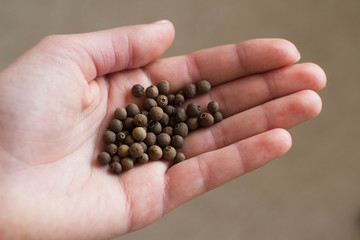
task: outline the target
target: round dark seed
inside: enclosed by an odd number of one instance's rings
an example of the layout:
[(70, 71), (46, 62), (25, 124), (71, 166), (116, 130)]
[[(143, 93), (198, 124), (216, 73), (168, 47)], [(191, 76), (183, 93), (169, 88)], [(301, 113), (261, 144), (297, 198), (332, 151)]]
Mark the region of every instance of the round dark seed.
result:
[(106, 152), (110, 154), (110, 156), (112, 156), (117, 153), (117, 147), (118, 149), (117, 145), (116, 145), (112, 143), (108, 145), (107, 145), (105, 149)]
[(114, 155), (113, 157), (112, 155), (111, 161), (114, 162), (120, 162), (121, 159), (119, 155)]
[(129, 146), (135, 142), (134, 137), (133, 139), (132, 135), (127, 135), (124, 140), (123, 143)]
[(163, 116), (164, 112), (163, 111), (160, 107), (152, 107), (149, 113), (149, 115), (151, 119), (151, 120), (155, 121), (159, 121)]
[(163, 112), (163, 116), (159, 121), (159, 123), (163, 126), (167, 126), (169, 122), (169, 118), (168, 114), (164, 113)]
[(174, 103), (175, 95), (173, 94), (170, 94), (166, 95), (168, 99), (168, 104), (171, 105)]
[(121, 165), (123, 170), (128, 170), (134, 167), (134, 163), (132, 159), (128, 157), (126, 157), (121, 160)]
[(142, 110), (141, 113), (142, 114), (147, 117), (148, 120), (149, 117), (149, 112), (145, 110)]
[(163, 154), (162, 158), (165, 160), (170, 161), (174, 159), (176, 155), (176, 151), (175, 148), (172, 147), (172, 146), (168, 146), (163, 149)]
[(187, 124), (190, 131), (194, 131), (194, 130), (198, 129), (199, 125), (198, 118), (196, 117), (192, 117), (194, 118), (189, 118), (186, 120), (186, 124)]
[(146, 144), (143, 142), (139, 142), (139, 143), (142, 147), (143, 148), (143, 152), (146, 152), (148, 148)]
[(143, 127), (137, 127), (133, 129), (132, 134), (133, 139), (139, 142), (144, 140), (146, 137), (147, 132), (146, 131)]
[(153, 160), (159, 160), (162, 156), (163, 153), (161, 148), (160, 147), (156, 145), (153, 145), (149, 147), (147, 153), (150, 159)]
[(129, 146), (124, 144), (123, 144), (119, 146), (118, 149), (118, 155), (121, 157), (127, 157), (129, 154)]
[(157, 87), (152, 85), (150, 86), (146, 89), (146, 95), (148, 98), (152, 98), (154, 99), (159, 95), (159, 91)]
[(132, 95), (139, 98), (143, 96), (145, 91), (144, 87), (143, 86), (139, 84), (135, 84), (132, 88), (131, 93), (132, 91)]
[(139, 107), (135, 104), (130, 103), (126, 108), (127, 113), (128, 117), (134, 117), (135, 115), (140, 113)]
[(120, 120), (123, 121), (127, 116), (127, 112), (125, 108), (120, 107), (116, 109), (114, 113), (115, 118)]
[(182, 136), (178, 135), (174, 135), (171, 139), (171, 145), (176, 149), (182, 148), (184, 143), (184, 138)]
[(166, 95), (169, 94), (170, 90), (170, 86), (168, 82), (164, 80), (160, 81), (157, 85), (157, 89), (158, 88), (160, 94)]
[(110, 163), (111, 159), (111, 157), (109, 153), (105, 152), (101, 152), (97, 157), (97, 159), (100, 164), (105, 165), (109, 163)]
[(210, 92), (211, 88), (211, 84), (207, 81), (205, 80), (201, 80), (203, 81), (199, 81), (197, 84), (197, 90), (198, 94), (202, 94)]
[(147, 125), (148, 121), (147, 117), (145, 115), (141, 114), (137, 114), (133, 119), (133, 125), (135, 125), (137, 127), (145, 127)]
[(143, 153), (140, 157), (136, 158), (136, 162), (142, 164), (143, 164), (149, 161), (149, 157), (148, 154), (144, 153)]
[(180, 94), (176, 94), (175, 98), (174, 99), (174, 105), (177, 105), (178, 106), (183, 104), (185, 100), (184, 95)]
[(221, 112), (217, 112), (213, 114), (212, 115), (214, 119), (214, 123), (217, 123), (223, 120), (223, 117)]
[(125, 137), (126, 139), (126, 135), (123, 131), (118, 133), (117, 132), (116, 139), (119, 143), (120, 142), (124, 141)]
[(156, 142), (156, 135), (152, 132), (147, 132), (146, 137), (144, 140), (144, 143), (149, 147), (155, 144)]
[(173, 128), (171, 126), (167, 126), (163, 128), (162, 132), (168, 134), (169, 136), (173, 136)]
[(144, 150), (141, 144), (139, 143), (134, 143), (130, 146), (129, 150), (129, 154), (134, 157), (136, 158), (141, 156), (144, 151)]
[(123, 129), (130, 131), (132, 131), (132, 130), (134, 127), (133, 122), (133, 118), (131, 117), (127, 117), (123, 122)]
[(203, 127), (209, 127), (213, 125), (214, 124), (214, 120), (213, 116), (209, 113), (202, 113), (199, 118), (199, 125)]
[(175, 158), (174, 157), (175, 163), (177, 163), (181, 162), (185, 160), (185, 155), (181, 152), (177, 152)]
[(167, 134), (165, 133), (161, 133), (157, 136), (156, 143), (159, 147), (163, 148), (170, 145), (171, 141), (171, 137)]
[(197, 93), (196, 86), (197, 85), (190, 83), (192, 84), (187, 84), (184, 89), (184, 96), (187, 98), (191, 98), (195, 97)]
[(207, 106), (208, 111), (213, 114), (219, 111), (219, 104), (215, 101), (210, 101)]
[(168, 126), (174, 127), (175, 126), (177, 122), (176, 122), (174, 117), (170, 117), (169, 120)]
[(106, 143), (114, 143), (116, 140), (116, 134), (114, 132), (107, 130), (103, 135), (103, 141)]
[(156, 99), (157, 105), (162, 108), (163, 108), (168, 105), (168, 100), (166, 96), (164, 95), (159, 95)]
[(178, 122), (185, 122), (187, 118), (187, 116), (186, 111), (182, 108), (178, 108), (175, 110), (174, 117), (175, 121)]
[(197, 103), (196, 103), (192, 102), (194, 103), (189, 103), (187, 106), (186, 113), (188, 117), (198, 117), (201, 113), (201, 106)]
[(114, 162), (110, 164), (110, 168), (111, 172), (116, 173), (114, 174), (118, 174), (122, 172), (122, 165), (118, 162)]
[(160, 134), (162, 131), (162, 127), (160, 123), (155, 121), (152, 121), (148, 126), (148, 131), (154, 133), (156, 135)]
[(178, 123), (177, 123), (174, 128), (174, 133), (175, 135), (179, 135), (183, 137), (186, 137), (188, 134), (188, 127), (186, 123), (182, 122)]
[(172, 116), (173, 115), (175, 111), (175, 107), (172, 106), (172, 105), (168, 105), (163, 109), (164, 113), (165, 113), (169, 116)]
[(113, 119), (110, 123), (108, 127), (109, 130), (115, 132), (113, 133), (117, 133), (119, 132), (123, 129), (123, 125), (121, 121), (118, 119)]
[(156, 103), (155, 99), (150, 98), (146, 98), (144, 101), (142, 107), (143, 105), (143, 107), (146, 111), (150, 111), (151, 108), (157, 106), (157, 101)]

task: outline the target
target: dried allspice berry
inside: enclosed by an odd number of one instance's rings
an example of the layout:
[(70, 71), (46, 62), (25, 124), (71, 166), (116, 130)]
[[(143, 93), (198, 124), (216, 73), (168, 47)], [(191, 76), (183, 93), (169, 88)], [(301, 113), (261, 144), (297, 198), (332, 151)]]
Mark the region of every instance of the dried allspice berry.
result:
[(219, 104), (215, 101), (210, 101), (207, 106), (208, 111), (213, 114), (219, 111)]
[(116, 140), (116, 134), (114, 132), (107, 130), (103, 135), (103, 141), (106, 143), (114, 143)]
[(192, 98), (196, 96), (197, 94), (197, 92), (196, 85), (191, 83), (189, 84), (187, 84), (184, 89), (184, 96), (187, 98)]
[(140, 113), (139, 107), (135, 104), (131, 103), (127, 105), (126, 109), (128, 117), (132, 117), (132, 119), (135, 115)]
[(172, 147), (172, 146), (168, 146), (163, 149), (163, 154), (162, 158), (165, 160), (170, 161), (174, 159), (176, 155), (176, 151), (175, 148)]
[(178, 135), (174, 135), (171, 139), (171, 145), (176, 149), (182, 148), (184, 143), (184, 138), (182, 136)]
[(97, 157), (97, 159), (100, 164), (105, 165), (109, 163), (110, 163), (111, 159), (111, 157), (109, 153), (105, 152), (101, 152)]
[(141, 156), (144, 152), (144, 150), (141, 144), (139, 143), (134, 143), (130, 146), (129, 151), (129, 153), (132, 157), (137, 158)]
[(143, 142), (139, 142), (139, 143), (142, 147), (143, 148), (143, 152), (146, 152), (148, 148), (146, 144)]
[(187, 105), (186, 113), (188, 117), (198, 117), (201, 113), (201, 107), (198, 103), (192, 102)]
[(123, 122), (123, 129), (128, 131), (132, 131), (132, 130), (134, 127), (133, 122), (133, 118), (131, 117), (127, 117)]
[(124, 140), (123, 143), (129, 146), (135, 142), (134, 137), (133, 139), (132, 135), (127, 135)]
[(197, 86), (197, 90), (198, 94), (204, 94), (210, 92), (211, 88), (211, 84), (206, 80), (203, 80), (198, 82), (196, 88)]
[(123, 170), (128, 170), (134, 167), (134, 163), (132, 159), (128, 157), (126, 157), (120, 160), (122, 161), (120, 162)]
[(216, 112), (212, 114), (212, 115), (214, 119), (214, 123), (217, 123), (223, 120), (223, 117), (221, 112)]
[(167, 126), (169, 122), (169, 118), (168, 113), (167, 115), (164, 111), (163, 116), (159, 121), (159, 123), (163, 126)]
[(173, 115), (176, 122), (185, 122), (187, 118), (187, 116), (186, 111), (182, 108), (177, 108), (175, 111), (175, 113)]
[(168, 104), (171, 105), (173, 105), (175, 97), (175, 95), (173, 94), (169, 94), (167, 95), (166, 95), (168, 100)]
[(155, 144), (156, 142), (156, 135), (152, 132), (147, 132), (146, 137), (144, 140), (144, 143), (149, 147)]
[(132, 95), (139, 98), (143, 96), (145, 91), (144, 87), (143, 86), (139, 84), (135, 84), (132, 88)]
[(185, 99), (184, 95), (180, 94), (176, 94), (174, 100), (174, 105), (178, 106), (183, 104), (185, 100)]
[(197, 117), (191, 117), (193, 118), (189, 118), (186, 120), (186, 124), (187, 124), (190, 131), (193, 131), (199, 128), (199, 124), (198, 119)]
[(137, 127), (145, 127), (147, 125), (148, 121), (147, 117), (143, 114), (137, 114), (133, 119), (133, 125), (135, 125)]
[(163, 128), (162, 132), (168, 134), (169, 136), (173, 136), (173, 128), (171, 126), (167, 126)]
[(161, 94), (162, 95), (159, 95), (156, 99), (157, 105), (162, 108), (163, 108), (168, 105), (168, 100), (166, 96)]
[(118, 155), (121, 157), (125, 157), (129, 156), (129, 148), (131, 147), (127, 146), (129, 145), (123, 144), (119, 146), (118, 149)]
[(120, 162), (121, 159), (119, 155), (114, 155), (113, 157), (112, 155), (111, 161), (114, 162)]
[(188, 134), (188, 127), (186, 123), (182, 122), (176, 124), (173, 130), (174, 130), (174, 134), (179, 135), (183, 137), (186, 137)]
[(116, 145), (112, 143), (110, 144), (108, 144), (105, 149), (106, 152), (110, 154), (110, 156), (112, 156), (117, 153), (117, 149), (118, 149), (117, 145)]
[(165, 106), (165, 108), (163, 109), (164, 113), (166, 113), (169, 117), (173, 115), (175, 111), (175, 107), (171, 105), (169, 105)]
[(161, 133), (157, 136), (156, 143), (160, 148), (163, 148), (170, 145), (171, 141), (171, 137), (167, 134), (165, 133)]
[(170, 90), (170, 85), (167, 81), (163, 80), (161, 81), (157, 84), (157, 88), (158, 88), (160, 94), (166, 95), (169, 94)]
[(151, 98), (146, 98), (143, 103), (142, 105), (143, 107), (146, 111), (150, 111), (151, 108), (157, 106), (157, 103), (155, 99)]
[(109, 130), (115, 132), (113, 133), (117, 133), (119, 132), (123, 129), (123, 125), (121, 121), (118, 119), (113, 119), (110, 123), (108, 127)]
[(123, 142), (127, 135), (126, 136), (125, 132), (121, 131), (122, 132), (117, 133), (116, 138), (117, 141), (119, 142)]
[(152, 85), (150, 86), (146, 89), (146, 93), (145, 91), (147, 97), (150, 98), (154, 99), (159, 95), (159, 91), (157, 87)]
[(151, 120), (155, 121), (159, 121), (163, 116), (164, 112), (163, 112), (162, 108), (158, 107), (152, 107), (149, 113), (149, 115), (151, 119)]
[(156, 121), (152, 121), (148, 126), (148, 131), (154, 133), (156, 135), (160, 134), (162, 131), (162, 125), (160, 123)]
[(153, 160), (157, 160), (161, 159), (163, 152), (162, 154), (162, 149), (160, 147), (156, 145), (153, 145), (149, 147), (147, 153), (150, 159)]
[(181, 162), (185, 160), (185, 156), (184, 153), (180, 152), (177, 152), (175, 158), (174, 157), (175, 163), (177, 163)]
[(146, 137), (147, 132), (146, 131), (143, 127), (137, 127), (133, 129), (132, 134), (133, 139), (134, 139), (139, 142), (143, 141)]
[(120, 107), (116, 109), (114, 113), (115, 118), (121, 120), (121, 121), (125, 120), (125, 119), (127, 116), (127, 112), (125, 108)]
[(110, 168), (111, 172), (112, 172), (116, 174), (118, 174), (122, 172), (122, 165), (118, 162), (113, 162), (110, 164)]
[(209, 127), (213, 125), (214, 124), (214, 120), (213, 116), (209, 113), (202, 113), (199, 118), (199, 125), (203, 127)]
[(144, 153), (143, 153), (140, 157), (136, 158), (136, 162), (142, 164), (143, 164), (149, 161), (149, 157), (148, 154)]

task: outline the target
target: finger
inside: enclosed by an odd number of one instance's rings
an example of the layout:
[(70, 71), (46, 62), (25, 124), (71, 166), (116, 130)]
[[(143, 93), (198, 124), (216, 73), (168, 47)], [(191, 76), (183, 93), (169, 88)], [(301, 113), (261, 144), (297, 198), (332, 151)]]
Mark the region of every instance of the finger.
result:
[(276, 98), (297, 92), (303, 90), (308, 89), (316, 91), (322, 89), (326, 83), (326, 76), (323, 70), (317, 65), (310, 63), (300, 64), (292, 65), (264, 73), (250, 76), (222, 84), (214, 88), (208, 93), (189, 100), (185, 102), (185, 106), (190, 102), (197, 102), (206, 110), (207, 104), (212, 100), (217, 101), (220, 105), (220, 111), (225, 118), (242, 111), (261, 104)]
[(88, 80), (91, 80), (98, 76), (113, 72), (140, 67), (160, 57), (171, 44), (174, 38), (174, 29), (172, 24), (168, 21), (159, 21), (154, 23), (149, 24), (121, 27), (103, 31), (80, 34), (57, 36), (53, 36), (46, 38), (42, 41), (42, 45), (54, 48), (54, 44), (58, 47), (63, 47), (63, 50), (67, 51), (73, 61), (77, 63)]
[(282, 129), (274, 129), (241, 141), (215, 151), (208, 152), (180, 163), (172, 167), (166, 172), (167, 182), (165, 200), (165, 212), (168, 212), (181, 204), (194, 198), (205, 192), (217, 187), (259, 167), (284, 154), (291, 148), (291, 137), (289, 133)]
[(186, 84), (192, 82), (196, 82), (203, 79), (207, 79), (214, 86), (220, 83), (242, 77), (251, 74), (268, 71), (277, 68), (290, 64), (295, 63), (300, 57), (299, 53), (294, 45), (288, 41), (281, 39), (254, 39), (235, 44), (222, 46), (198, 51), (188, 55), (162, 59), (148, 65), (144, 69), (155, 84), (160, 81), (165, 79), (170, 81), (173, 90), (179, 90)]
[(289, 129), (303, 122), (313, 118), (320, 113), (322, 104), (319, 96), (314, 92), (310, 90), (305, 90), (269, 102), (237, 114), (225, 119), (221, 122), (216, 124), (210, 128), (202, 129), (195, 132), (187, 137), (182, 150), (187, 157), (190, 158), (208, 151), (212, 151), (257, 134), (276, 128), (280, 128)]

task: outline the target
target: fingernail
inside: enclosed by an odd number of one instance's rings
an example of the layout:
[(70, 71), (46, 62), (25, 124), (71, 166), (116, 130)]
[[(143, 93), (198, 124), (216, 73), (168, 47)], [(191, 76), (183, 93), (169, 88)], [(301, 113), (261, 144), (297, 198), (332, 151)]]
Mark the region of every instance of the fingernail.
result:
[(166, 19), (162, 20), (159, 20), (152, 23), (155, 24), (162, 24), (167, 23), (170, 21), (168, 20), (164, 20)]

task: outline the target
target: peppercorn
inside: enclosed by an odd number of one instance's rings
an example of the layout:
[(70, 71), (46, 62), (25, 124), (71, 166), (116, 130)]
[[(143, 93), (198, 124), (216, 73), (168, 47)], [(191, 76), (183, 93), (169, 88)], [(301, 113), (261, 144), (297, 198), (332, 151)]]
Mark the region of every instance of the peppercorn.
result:
[(178, 108), (175, 110), (174, 117), (175, 121), (178, 122), (182, 122), (186, 121), (187, 117), (186, 111), (182, 108)]
[(203, 81), (199, 81), (197, 84), (197, 90), (198, 94), (202, 94), (210, 92), (211, 88), (211, 84), (206, 80), (201, 80)]
[(118, 155), (121, 157), (125, 157), (129, 155), (129, 148), (131, 148), (127, 145), (123, 144), (119, 146), (118, 149)]
[(214, 119), (214, 123), (217, 123), (223, 120), (223, 117), (221, 112), (215, 112), (217, 113), (213, 113), (212, 115)]
[(131, 91), (133, 95), (134, 96), (139, 98), (143, 96), (145, 91), (145, 90), (143, 86), (139, 84), (135, 84), (132, 88), (132, 91)]
[(188, 84), (187, 84), (184, 89), (184, 96), (187, 98), (191, 98), (195, 97), (197, 93), (196, 89), (196, 85), (192, 83)]
[(120, 120), (122, 121), (127, 117), (127, 113), (125, 108), (120, 107), (116, 109), (114, 113), (115, 118)]
[(170, 117), (169, 120), (168, 126), (174, 127), (175, 126), (177, 122), (176, 122), (174, 117)]
[(143, 164), (149, 161), (149, 157), (148, 154), (144, 153), (140, 156), (141, 157), (136, 158), (136, 162), (141, 163), (139, 164)]
[(126, 157), (120, 160), (122, 161), (120, 162), (123, 170), (128, 170), (134, 167), (134, 163), (132, 159), (128, 157)]
[(186, 120), (186, 124), (187, 124), (190, 131), (194, 131), (194, 130), (198, 129), (199, 125), (199, 122), (197, 117), (191, 117), (193, 118), (189, 118)]
[(145, 110), (142, 110), (141, 113), (142, 114), (145, 116), (146, 116), (147, 120), (149, 117), (149, 112)]
[(144, 140), (144, 142), (149, 148), (152, 144), (153, 146), (156, 142), (156, 135), (152, 132), (147, 132), (146, 137)]
[(163, 108), (168, 105), (168, 100), (166, 96), (164, 95), (158, 95), (158, 97), (156, 99), (157, 105), (162, 108)]
[(213, 125), (214, 124), (214, 120), (213, 116), (209, 113), (204, 112), (204, 113), (201, 114), (199, 118), (199, 125), (203, 127), (209, 127)]
[(120, 142), (124, 141), (125, 137), (126, 139), (126, 135), (123, 131), (118, 133), (117, 132), (116, 139), (119, 143)]
[(143, 105), (143, 107), (146, 111), (150, 111), (151, 108), (157, 106), (157, 103), (154, 99), (150, 98), (146, 98), (144, 101), (142, 107)]
[(175, 148), (172, 147), (172, 146), (168, 146), (163, 149), (163, 154), (162, 158), (165, 160), (170, 161), (174, 159), (176, 155), (176, 151)]
[(198, 117), (201, 113), (201, 107), (198, 103), (192, 102), (187, 105), (186, 114), (189, 117)]
[(129, 146), (135, 142), (134, 137), (133, 139), (132, 135), (127, 135), (124, 140), (123, 143)]
[(149, 98), (153, 98), (154, 99), (159, 95), (159, 91), (157, 87), (152, 85), (150, 86), (146, 89), (146, 93), (145, 91), (147, 97)]
[(154, 121), (158, 121), (163, 117), (163, 113), (164, 113), (162, 109), (159, 107), (152, 107), (149, 113), (150, 118)]
[(185, 155), (181, 152), (177, 152), (175, 158), (174, 157), (175, 163), (177, 163), (181, 162), (185, 160)]
[(159, 147), (163, 148), (169, 145), (170, 145), (171, 139), (171, 138), (168, 134), (164, 133), (160, 133), (157, 137), (156, 139), (156, 143)]
[(168, 106), (165, 106), (164, 110), (163, 108), (164, 114), (165, 112), (168, 116), (172, 116), (173, 115), (175, 111), (175, 107), (171, 105), (166, 105)]
[(123, 122), (123, 129), (130, 131), (132, 131), (132, 130), (134, 127), (133, 122), (133, 118), (131, 117), (127, 117)]
[(97, 157), (97, 159), (100, 164), (104, 165), (108, 164), (111, 160), (111, 157), (109, 153), (105, 152), (101, 152)]
[(141, 144), (139, 143), (134, 143), (130, 146), (129, 150), (129, 154), (132, 156), (136, 158), (141, 156), (141, 155), (144, 151), (144, 150)]
[(113, 156), (117, 151), (117, 146), (115, 144), (111, 143), (112, 144), (107, 145), (105, 149), (106, 152), (110, 154), (110, 156)]
[(113, 133), (117, 133), (119, 132), (123, 129), (123, 125), (121, 121), (118, 119), (113, 119), (110, 123), (108, 127), (109, 130), (115, 132)]
[(145, 115), (141, 114), (137, 114), (133, 119), (133, 125), (135, 125), (137, 127), (145, 127), (147, 125), (148, 121), (147, 117)]
[(171, 145), (176, 149), (182, 148), (184, 143), (184, 138), (182, 136), (178, 135), (174, 135), (171, 139)]
[(130, 103), (126, 108), (128, 118), (129, 117), (134, 117), (135, 115), (140, 113), (140, 111), (137, 105), (135, 104)]
[(158, 88), (160, 94), (166, 95), (169, 94), (170, 90), (170, 86), (168, 82), (164, 80), (160, 81), (157, 85), (157, 89)]
[(175, 102), (174, 101), (175, 95), (173, 94), (170, 94), (166, 95), (166, 96), (168, 100), (168, 104), (171, 105)]
[(143, 152), (146, 152), (148, 148), (146, 144), (143, 142), (139, 142), (139, 143), (142, 147), (143, 148)]
[(171, 126), (167, 126), (163, 128), (162, 132), (168, 134), (169, 136), (173, 136), (173, 128)]
[(111, 172), (116, 173), (114, 174), (118, 174), (122, 172), (122, 167), (120, 163), (118, 162), (113, 162), (112, 164), (111, 162), (110, 168)]
[(178, 123), (177, 123), (174, 128), (174, 133), (175, 135), (179, 135), (183, 137), (186, 137), (188, 134), (188, 127), (186, 123), (182, 122)]
[(103, 135), (103, 141), (106, 143), (114, 143), (116, 140), (116, 134), (114, 132), (107, 130)]
[(155, 121), (152, 121), (148, 126), (148, 131), (154, 133), (156, 135), (160, 134), (162, 131), (162, 127), (160, 123)]
[(132, 134), (133, 139), (140, 142), (141, 141), (143, 141), (146, 137), (146, 130), (142, 127), (137, 127), (133, 129)]
[(111, 161), (114, 162), (120, 162), (121, 159), (119, 155), (114, 155), (113, 157), (112, 155)]
[(149, 147), (147, 153), (150, 159), (153, 160), (159, 160), (162, 156), (163, 153), (161, 148), (160, 147), (156, 145), (153, 145)]
[(163, 126), (167, 126), (169, 122), (169, 116), (165, 113), (163, 113), (163, 117), (159, 120), (159, 123)]
[(174, 100), (174, 105), (177, 105), (178, 106), (183, 104), (185, 100), (185, 99), (184, 95), (180, 94), (176, 94)]
[(219, 104), (215, 101), (210, 101), (207, 106), (208, 111), (213, 114), (219, 111)]

